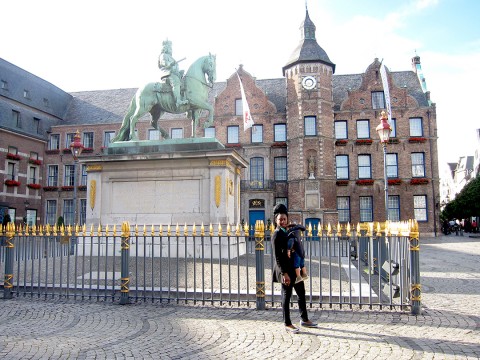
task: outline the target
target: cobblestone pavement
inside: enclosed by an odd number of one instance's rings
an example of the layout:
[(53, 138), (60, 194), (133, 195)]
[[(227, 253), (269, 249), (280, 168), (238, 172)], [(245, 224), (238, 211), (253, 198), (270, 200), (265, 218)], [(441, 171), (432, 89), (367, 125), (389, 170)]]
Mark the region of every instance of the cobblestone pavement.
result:
[[(110, 303), (37, 300), (18, 298), (10, 300), (0, 299), (0, 359), (265, 359), (480, 359), (480, 278), (479, 269), (480, 239), (452, 235), (434, 239), (424, 239), (421, 243), (422, 314), (417, 317), (400, 311), (357, 309), (310, 309), (309, 316), (320, 324), (317, 329), (302, 330), (299, 334), (286, 333), (282, 324), (280, 310), (276, 308), (260, 311), (250, 308), (172, 304), (133, 304), (125, 306)], [(299, 320), (295, 309), (292, 318)]]

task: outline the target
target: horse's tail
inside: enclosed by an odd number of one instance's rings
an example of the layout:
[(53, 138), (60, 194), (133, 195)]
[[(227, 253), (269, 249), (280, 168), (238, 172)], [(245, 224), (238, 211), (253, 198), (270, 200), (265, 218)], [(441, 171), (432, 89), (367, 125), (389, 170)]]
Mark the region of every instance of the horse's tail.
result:
[(133, 114), (135, 112), (136, 104), (135, 99), (135, 95), (131, 100), (126, 114), (125, 115), (122, 121), (122, 124), (118, 134), (110, 141), (112, 142), (123, 141), (128, 141), (129, 139), (130, 127), (130, 118)]

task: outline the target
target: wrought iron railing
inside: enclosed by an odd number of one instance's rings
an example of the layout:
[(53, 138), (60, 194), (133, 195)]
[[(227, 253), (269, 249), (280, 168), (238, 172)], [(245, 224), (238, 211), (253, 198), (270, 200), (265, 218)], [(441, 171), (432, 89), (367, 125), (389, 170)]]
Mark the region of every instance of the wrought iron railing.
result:
[[(48, 226), (36, 228), (9, 227), (2, 230), (2, 245), (0, 249), (0, 273), (3, 277), (4, 298), (23, 296), (50, 298), (94, 299), (124, 304), (141, 301), (180, 302), (234, 304), (241, 306), (255, 305), (261, 310), (265, 305), (278, 306), (281, 300), (280, 285), (272, 282), (273, 255), (271, 250), (270, 235), (274, 228), (266, 229), (260, 221), (254, 228), (253, 241), (249, 241), (249, 229), (229, 225), (223, 228), (187, 226), (131, 226), (125, 222), (121, 227), (75, 228), (60, 229)], [(306, 282), (307, 300), (311, 306), (372, 306), (406, 309), (410, 308), (413, 313), (419, 313), (420, 301), (418, 227), (415, 221), (397, 223), (350, 225), (306, 230), (303, 237), (309, 278)]]

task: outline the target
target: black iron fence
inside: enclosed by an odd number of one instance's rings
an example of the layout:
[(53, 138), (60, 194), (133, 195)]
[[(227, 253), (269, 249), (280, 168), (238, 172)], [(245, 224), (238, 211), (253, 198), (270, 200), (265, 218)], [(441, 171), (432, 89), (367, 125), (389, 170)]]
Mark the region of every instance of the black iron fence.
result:
[[(249, 230), (237, 226), (198, 228), (194, 226), (164, 226), (138, 227), (124, 223), (121, 227), (90, 229), (59, 229), (48, 226), (37, 228), (15, 228), (12, 224), (2, 231), (2, 245), (0, 249), (0, 274), (4, 277), (3, 288), (4, 298), (24, 297), (89, 299), (126, 304), (132, 302), (190, 302), (203, 304), (216, 303), (243, 306), (254, 306), (263, 310), (266, 305), (279, 307), (281, 299), (280, 285), (272, 282), (273, 257), (270, 240), (271, 229), (265, 229), (263, 223), (256, 223), (254, 236), (248, 236)], [(306, 281), (307, 301), (311, 306), (361, 306), (409, 309), (414, 313), (419, 313), (420, 303), (418, 225), (413, 221), (396, 223), (351, 225), (306, 230), (303, 238), (309, 277)]]

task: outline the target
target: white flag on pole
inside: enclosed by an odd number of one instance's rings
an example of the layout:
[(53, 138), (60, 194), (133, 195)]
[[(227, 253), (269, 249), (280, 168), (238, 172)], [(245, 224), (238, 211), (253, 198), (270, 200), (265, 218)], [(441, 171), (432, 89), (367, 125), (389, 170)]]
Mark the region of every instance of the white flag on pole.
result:
[(382, 63), (380, 68), (380, 72), (384, 91), (385, 101), (385, 105), (387, 110), (388, 120), (390, 124), (392, 119), (390, 99), (389, 89), (385, 65)]
[(239, 79), (241, 93), (242, 99), (243, 116), (244, 130), (245, 131), (251, 127), (253, 126), (254, 122), (251, 116), (250, 110), (247, 102), (243, 86), (240, 78), (237, 72), (237, 75)]

